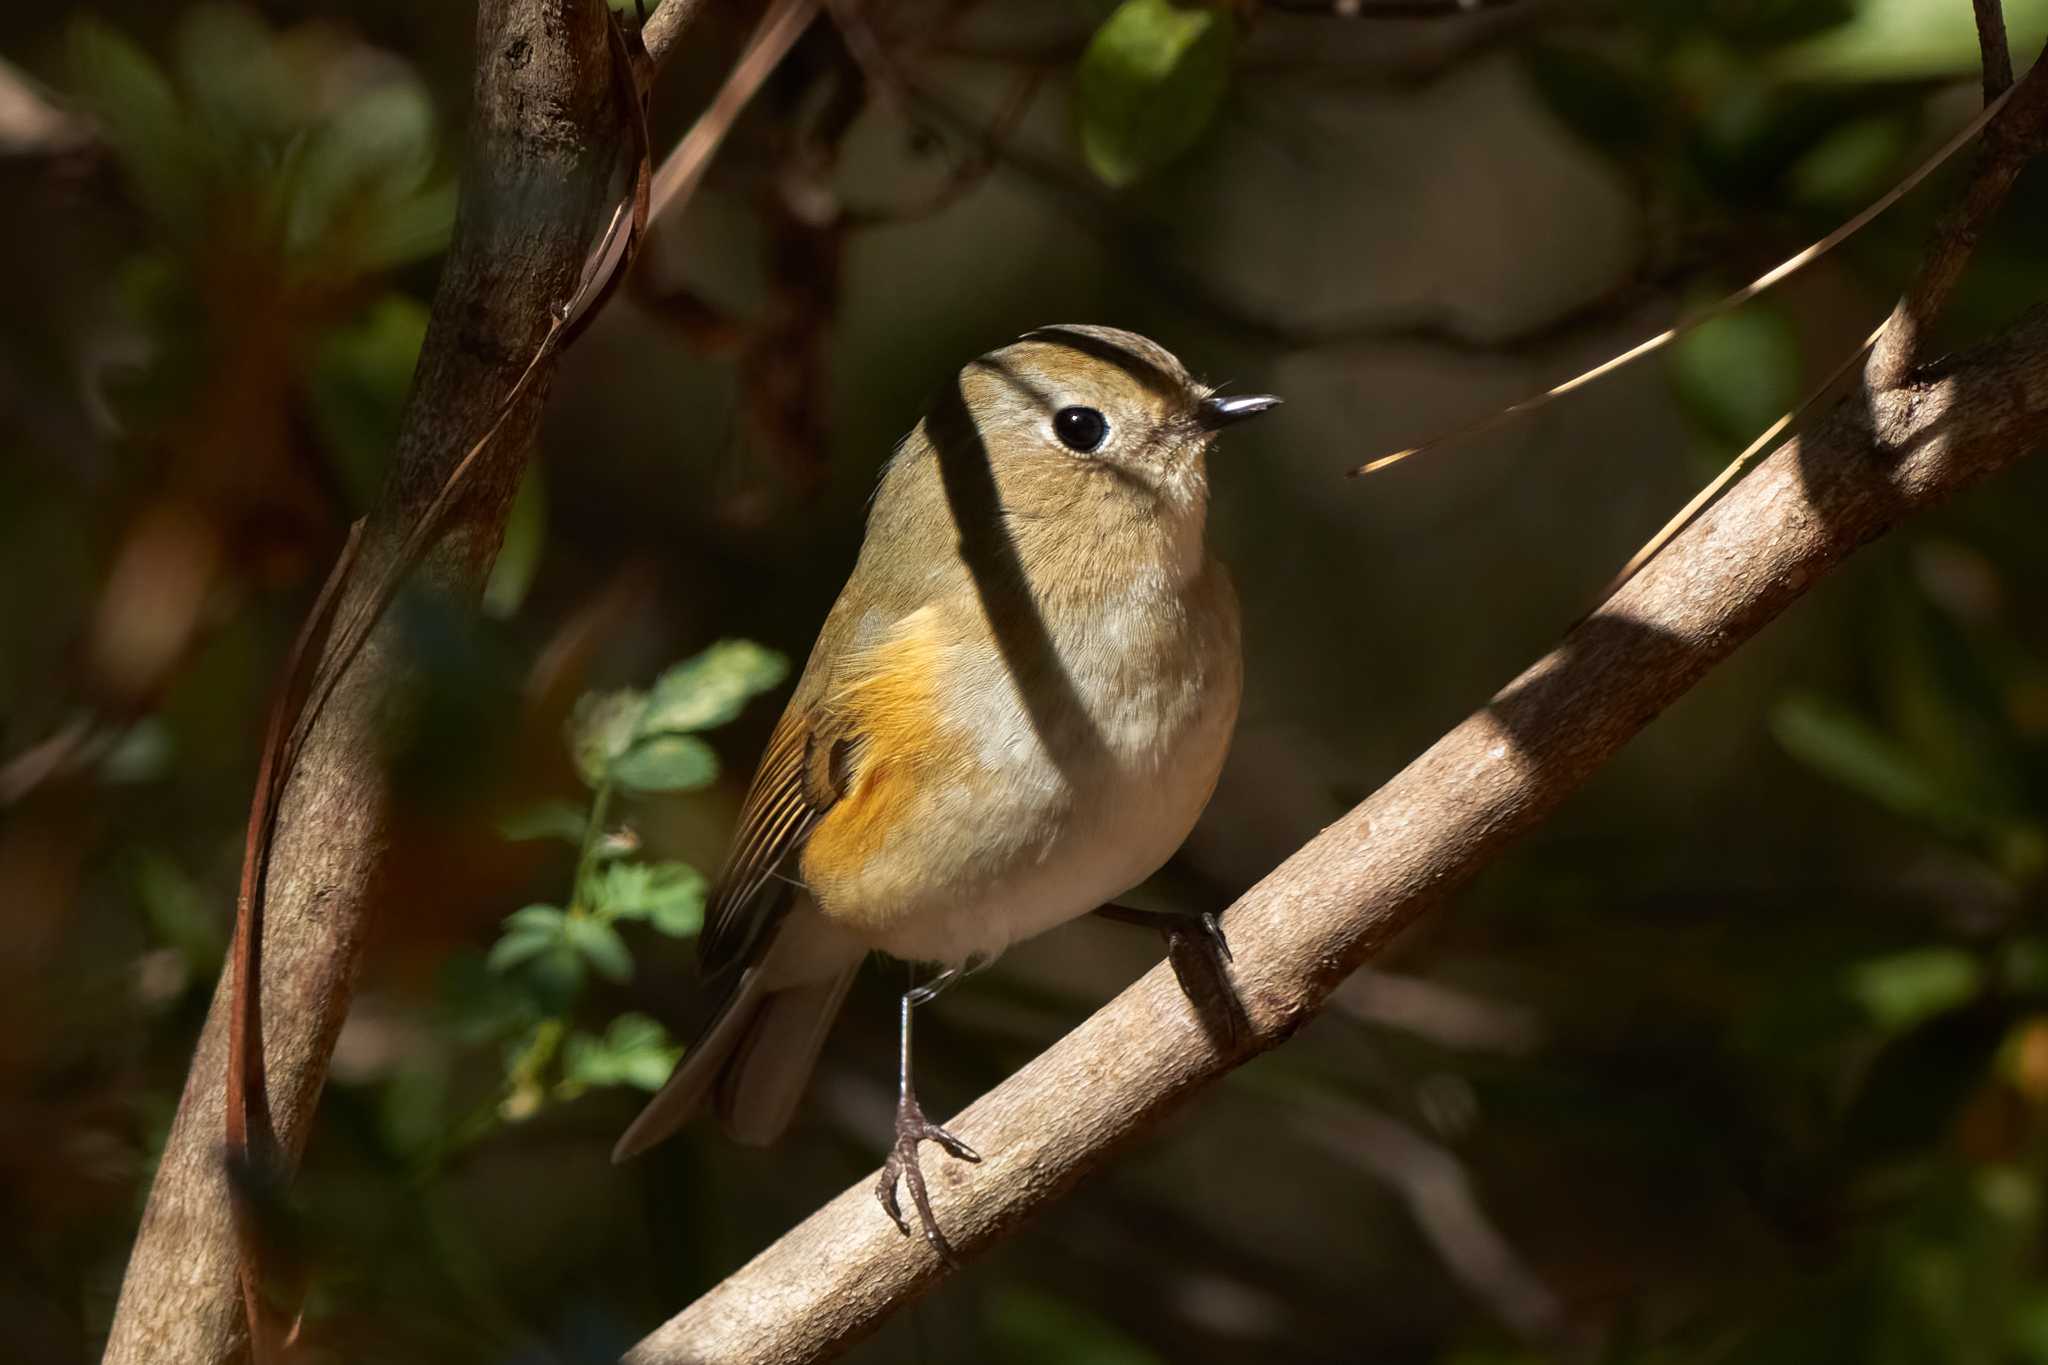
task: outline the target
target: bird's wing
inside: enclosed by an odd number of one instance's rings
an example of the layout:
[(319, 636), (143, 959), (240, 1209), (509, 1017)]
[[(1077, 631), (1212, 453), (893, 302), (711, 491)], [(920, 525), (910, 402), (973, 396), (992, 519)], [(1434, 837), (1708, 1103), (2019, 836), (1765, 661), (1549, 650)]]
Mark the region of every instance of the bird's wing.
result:
[(811, 759), (820, 740), (818, 708), (792, 702), (773, 733), (743, 803), (732, 846), (711, 897), (699, 946), (700, 958), (708, 973), (749, 958), (757, 943), (765, 946), (765, 931), (779, 919), (791, 899), (776, 873), (795, 855), (816, 823), (837, 799), (838, 791), (813, 779)]
[[(842, 692), (863, 640), (899, 613), (881, 592), (854, 593), (851, 582), (827, 618), (788, 706), (774, 730), (745, 797), (727, 860), (713, 889), (699, 942), (700, 961), (708, 974), (756, 958), (773, 940), (772, 929), (792, 901), (791, 884), (777, 874), (795, 860), (813, 829), (846, 791), (860, 740), (859, 723), (834, 698)], [(865, 607), (857, 612), (853, 604), (864, 599)]]

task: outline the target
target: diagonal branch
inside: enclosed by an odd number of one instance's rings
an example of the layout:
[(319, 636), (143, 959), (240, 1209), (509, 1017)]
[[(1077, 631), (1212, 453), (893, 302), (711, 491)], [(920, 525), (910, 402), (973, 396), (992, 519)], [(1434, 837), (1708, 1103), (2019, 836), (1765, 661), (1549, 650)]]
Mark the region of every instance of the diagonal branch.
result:
[[(988, 1248), (1227, 1071), (1280, 1044), (1316, 1015), (1344, 978), (1547, 817), (1656, 716), (1857, 549), (1914, 514), (2013, 464), (2048, 436), (2048, 311), (2041, 310), (1974, 351), (1881, 381), (1875, 359), (1862, 393), (1842, 402), (1815, 430), (1780, 447), (1542, 660), (1248, 892), (1226, 917), (1246, 1025), (1227, 1043), (1205, 1026), (1162, 964), (948, 1125), (984, 1155), (978, 1167), (946, 1162), (931, 1175), (936, 1213), (963, 1257)], [(632, 1349), (624, 1365), (798, 1365), (834, 1356), (943, 1279), (947, 1268), (919, 1241), (904, 1238), (876, 1212), (866, 1180), (843, 1193)], [(2008, 107), (1951, 229), (1939, 231), (1907, 299), (1933, 301), (1927, 312), (1895, 314), (1893, 328), (1927, 322), (1959, 276), (1979, 232), (2048, 122), (2042, 99), (2023, 91)]]

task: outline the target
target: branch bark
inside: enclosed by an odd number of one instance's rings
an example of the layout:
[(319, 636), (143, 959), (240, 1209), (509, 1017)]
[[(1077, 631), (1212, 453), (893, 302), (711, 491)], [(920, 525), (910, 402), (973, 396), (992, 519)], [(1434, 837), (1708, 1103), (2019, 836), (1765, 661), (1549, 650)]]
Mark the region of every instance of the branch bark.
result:
[[(1975, 182), (1941, 230), (1865, 373), (1864, 385), (1807, 435), (1787, 442), (1680, 535), (1552, 652), (1248, 892), (1225, 916), (1243, 1015), (1227, 1033), (1196, 1012), (1164, 963), (948, 1125), (984, 1156), (980, 1165), (940, 1162), (927, 1172), (938, 1218), (963, 1257), (993, 1244), (1221, 1075), (1293, 1036), (1352, 971), (1550, 814), (1660, 712), (1861, 546), (1913, 514), (2014, 463), (2048, 435), (2048, 309), (1967, 354), (1913, 371), (1916, 334), (1946, 300), (1983, 228), (2048, 125), (2048, 79), (2038, 67), (1988, 133)], [(847, 1190), (627, 1353), (623, 1365), (797, 1365), (834, 1356), (943, 1279), (947, 1269), (920, 1239), (904, 1238), (874, 1208), (870, 1179)]]
[[(948, 1126), (984, 1156), (981, 1165), (939, 1162), (927, 1170), (938, 1218), (963, 1257), (990, 1246), (1213, 1080), (1285, 1040), (1317, 1013), (1333, 988), (1410, 923), (1437, 905), (1576, 790), (1657, 714), (1860, 546), (1916, 512), (2011, 464), (2048, 433), (2048, 314), (2038, 314), (1998, 339), (1873, 398), (1847, 401), (1812, 435), (1781, 448), (1549, 655), (1246, 894), (1225, 916), (1250, 1037), (1234, 1050), (1217, 1047), (1163, 963)], [(830, 1358), (939, 1282), (945, 1269), (920, 1239), (904, 1239), (875, 1208), (870, 1177), (847, 1190), (629, 1352), (625, 1365), (790, 1365)]]
[[(344, 616), (367, 607), (383, 571), (478, 435), (490, 426), (549, 327), (551, 313), (571, 295), (606, 198), (618, 125), (604, 7), (593, 0), (482, 0), (477, 18), (478, 67), (461, 204), (392, 467), (339, 607)], [(342, 677), (314, 726), (282, 796), (267, 885), (262, 988), (266, 1067), (277, 1135), (290, 1161), (302, 1150), (352, 990), (386, 836), (385, 780), (378, 757), (393, 690), (407, 675), (401, 651), (385, 629), (377, 631)], [(236, 1276), (237, 1248), (222, 1143), (230, 979), (224, 974), (202, 1035), (123, 1283), (105, 1359), (112, 1365), (195, 1365), (231, 1359), (247, 1344)], [(421, 572), (435, 590), (470, 598), (480, 590), (535, 443), (549, 375), (542, 373), (508, 415), (496, 441), (478, 462)]]

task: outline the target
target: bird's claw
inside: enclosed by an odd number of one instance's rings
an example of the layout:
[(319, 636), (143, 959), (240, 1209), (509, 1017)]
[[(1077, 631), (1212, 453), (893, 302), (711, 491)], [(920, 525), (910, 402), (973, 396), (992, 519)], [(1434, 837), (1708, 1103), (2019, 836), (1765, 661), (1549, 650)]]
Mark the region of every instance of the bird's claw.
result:
[(901, 1209), (898, 1196), (898, 1184), (907, 1184), (926, 1241), (947, 1265), (957, 1264), (956, 1258), (933, 1213), (918, 1151), (918, 1143), (928, 1140), (936, 1143), (954, 1158), (977, 1163), (982, 1159), (969, 1145), (943, 1127), (928, 1120), (915, 1097), (907, 1094), (898, 1103), (895, 1140), (874, 1190), (881, 1207), (905, 1237), (912, 1231)]

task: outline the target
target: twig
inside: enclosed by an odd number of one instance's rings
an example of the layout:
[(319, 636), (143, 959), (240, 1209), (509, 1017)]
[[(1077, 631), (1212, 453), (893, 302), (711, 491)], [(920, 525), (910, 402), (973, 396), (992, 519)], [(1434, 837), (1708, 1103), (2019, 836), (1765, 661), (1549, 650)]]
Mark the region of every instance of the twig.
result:
[(1984, 231), (2006, 199), (2020, 171), (2030, 157), (2040, 151), (2048, 125), (2048, 62), (2037, 61), (2024, 80), (2000, 94), (1986, 112), (2003, 104), (2008, 112), (1989, 128), (1970, 183), (1961, 201), (1942, 219), (1926, 264), (1896, 307), (1865, 371), (1865, 384), (1875, 392), (1897, 386), (1918, 360), (1925, 330), (1944, 309)]
[(1827, 235), (1734, 292), (1687, 315), (1663, 331), (1593, 367), (1547, 389), (1414, 446), (1379, 456), (1348, 471), (1353, 477), (1370, 474), (1410, 458), (1491, 429), (1544, 406), (1665, 347), (1700, 326), (1743, 305), (1833, 250), (1872, 222), (1975, 137), (1996, 116), (2008, 96), (2001, 96), (1881, 197)]
[(2014, 79), (2001, 0), (1973, 0), (1974, 15), (1982, 54), (1982, 80), (1984, 100), (1987, 105), (1994, 101), (2012, 85)]
[(741, 112), (815, 16), (819, 0), (774, 0), (709, 106), (665, 160), (653, 179), (651, 215), (659, 217), (673, 201), (692, 195), (710, 161)]

